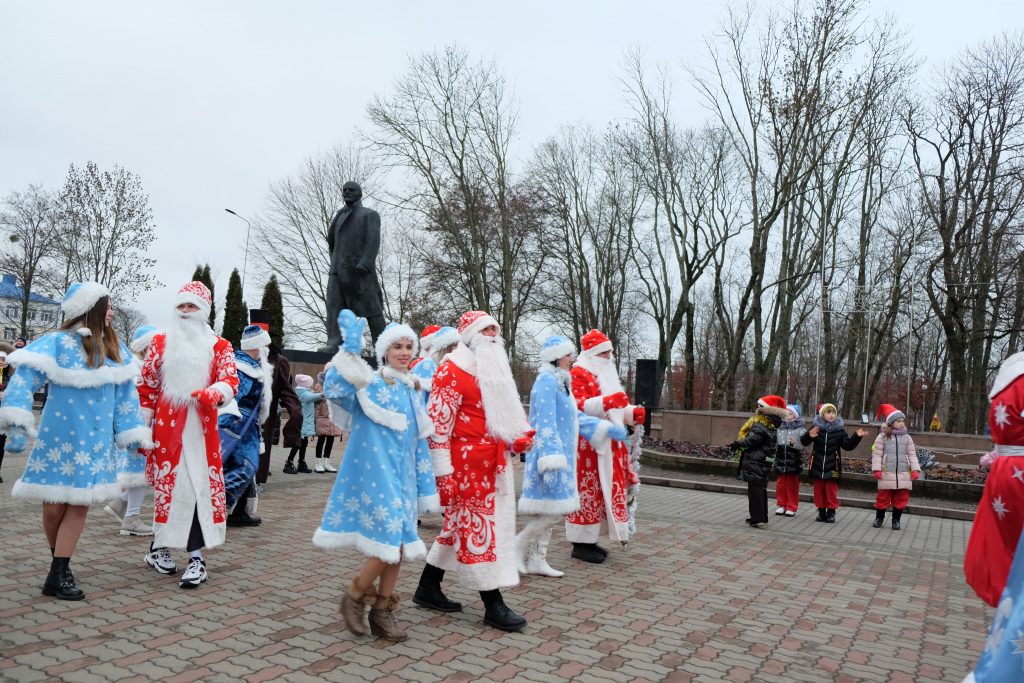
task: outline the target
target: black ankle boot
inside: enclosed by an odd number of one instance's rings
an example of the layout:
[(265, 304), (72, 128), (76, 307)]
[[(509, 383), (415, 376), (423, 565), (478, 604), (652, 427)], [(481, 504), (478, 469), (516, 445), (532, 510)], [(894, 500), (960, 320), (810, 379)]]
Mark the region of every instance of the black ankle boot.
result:
[(894, 509), (893, 512), (891, 525), (893, 530), (900, 530), (901, 528), (900, 522), (903, 510), (899, 509)]
[(69, 557), (54, 557), (51, 562), (50, 570), (42, 589), (42, 595), (56, 597), (62, 600), (71, 600), (76, 601), (84, 598), (84, 592), (77, 588), (74, 577), (69, 568)]
[(572, 557), (589, 563), (598, 564), (602, 563), (606, 560), (606, 556), (600, 552), (599, 548), (596, 544), (578, 543), (573, 543), (573, 549), (571, 553)]
[(308, 466), (305, 460), (300, 460), (297, 469), (297, 473), (312, 473), (312, 470)]
[(288, 460), (284, 466), (283, 473), (294, 474), (298, 473), (292, 460)]
[(461, 603), (450, 600), (444, 595), (440, 585), (445, 571), (428, 563), (425, 566), (418, 585), (413, 597), (413, 602), (422, 607), (448, 613), (462, 611)]
[(825, 523), (835, 523), (836, 519), (836, 509), (827, 509)]
[(827, 518), (827, 512), (826, 508), (817, 508), (818, 514), (815, 521), (818, 522), (826, 522)]
[(876, 510), (876, 517), (874, 522), (872, 526), (875, 528), (879, 528), (883, 525), (885, 516), (885, 510)]
[(511, 632), (520, 630), (528, 623), (523, 617), (512, 610), (505, 604), (499, 590), (495, 589), (488, 591), (481, 591), (480, 595), (485, 605), (484, 623), (498, 629)]
[(604, 557), (607, 558), (608, 554), (608, 550), (599, 545), (595, 543), (592, 548), (599, 553)]

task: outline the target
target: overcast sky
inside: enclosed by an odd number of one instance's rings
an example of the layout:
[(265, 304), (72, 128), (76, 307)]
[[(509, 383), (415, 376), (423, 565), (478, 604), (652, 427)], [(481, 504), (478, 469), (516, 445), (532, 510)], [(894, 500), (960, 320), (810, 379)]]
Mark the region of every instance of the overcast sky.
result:
[[(564, 123), (585, 122), (600, 126), (624, 112), (616, 76), (624, 51), (638, 44), (652, 61), (698, 62), (704, 57), (703, 38), (715, 32), (725, 2), (612, 2), (604, 1), (428, 2), (406, 0), (369, 2), (299, 1), (54, 2), (49, 0), (0, 0), (0, 197), (35, 182), (59, 190), (70, 163), (119, 164), (140, 175), (150, 199), (159, 238), (152, 248), (163, 289), (141, 295), (136, 305), (156, 325), (167, 321), (172, 295), (200, 261), (212, 264), (221, 298), (231, 269), (243, 263), (246, 224), (224, 212), (226, 206), (248, 217), (260, 209), (268, 182), (291, 173), (306, 155), (352, 139), (355, 127), (365, 126), (365, 105), (404, 71), (408, 56), (456, 42), (477, 57), (494, 57), (514, 85), (521, 111), (516, 154), (525, 159), (533, 146)], [(965, 47), (1003, 30), (1024, 29), (1024, 4), (1018, 0), (874, 0), (867, 11), (874, 16), (894, 15), (907, 30), (926, 76)], [(697, 126), (705, 117), (695, 98), (681, 82), (678, 98), (680, 123)], [(254, 269), (251, 255), (247, 299), (256, 306), (267, 274)]]

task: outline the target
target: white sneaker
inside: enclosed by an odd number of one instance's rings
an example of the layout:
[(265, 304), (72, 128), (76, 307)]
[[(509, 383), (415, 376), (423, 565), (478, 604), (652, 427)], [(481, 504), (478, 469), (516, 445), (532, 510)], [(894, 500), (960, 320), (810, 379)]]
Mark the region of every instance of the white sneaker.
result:
[(171, 556), (167, 548), (157, 548), (145, 555), (144, 560), (147, 564), (161, 574), (173, 574), (176, 570), (176, 565)]
[(119, 534), (122, 536), (140, 536), (145, 537), (154, 535), (152, 527), (142, 522), (139, 515), (133, 515), (124, 517)]
[(323, 473), (326, 471), (323, 462), (323, 458), (316, 458), (316, 460), (314, 468), (314, 472), (319, 473)]
[(790, 517), (794, 517), (795, 515), (795, 511), (792, 511), (789, 510), (785, 511), (785, 516)]
[(116, 518), (119, 522), (123, 521), (127, 507), (127, 501), (119, 498), (113, 501), (112, 501), (104, 507), (104, 511)]
[(337, 469), (333, 467), (328, 459), (324, 457), (323, 462), (324, 470), (329, 473), (333, 473), (337, 472)]
[(180, 588), (195, 588), (207, 580), (208, 576), (204, 560), (197, 558), (190, 558), (189, 563), (182, 575), (179, 584)]
[(787, 512), (786, 511), (784, 507), (778, 507), (775, 511), (775, 515), (783, 515)]

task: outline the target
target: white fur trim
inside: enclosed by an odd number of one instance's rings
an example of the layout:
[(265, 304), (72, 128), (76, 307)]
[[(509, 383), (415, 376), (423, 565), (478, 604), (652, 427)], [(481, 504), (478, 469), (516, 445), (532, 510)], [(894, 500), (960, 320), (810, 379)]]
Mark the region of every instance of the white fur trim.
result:
[(32, 412), (21, 408), (13, 407), (2, 407), (0, 410), (0, 431), (7, 432), (8, 428), (14, 427), (22, 429), (30, 436), (35, 437), (37, 434), (36, 429), (35, 418)]
[(240, 346), (243, 351), (251, 350), (268, 346), (272, 343), (269, 333), (261, 328), (260, 333), (249, 337), (243, 337), (240, 341)]
[(339, 350), (330, 363), (343, 378), (358, 389), (362, 389), (368, 386), (373, 380), (373, 370), (359, 356), (343, 350)]
[(224, 403), (232, 400), (234, 396), (234, 391), (230, 385), (225, 382), (217, 382), (208, 387), (221, 393)]
[(581, 355), (597, 356), (598, 354), (613, 350), (613, 344), (609, 339), (608, 341), (602, 342), (590, 348), (583, 351)]
[(594, 448), (598, 450), (604, 448), (609, 442), (608, 432), (613, 423), (607, 420), (601, 420), (597, 425), (590, 439), (588, 440)]
[(243, 362), (241, 363), (236, 362), (236, 366), (237, 372), (240, 372), (254, 379), (264, 381), (265, 377), (264, 370), (260, 367), (254, 367)]
[(521, 514), (536, 515), (568, 515), (578, 510), (580, 506), (578, 494), (574, 492), (572, 498), (557, 500), (537, 499), (521, 497), (518, 506), (518, 512)]
[(142, 407), (140, 410), (145, 425), (151, 425), (155, 414), (155, 412), (152, 408), (148, 408)]
[(151, 343), (153, 338), (158, 333), (157, 329), (136, 339), (132, 340), (129, 346), (130, 349), (133, 353), (140, 354), (144, 353), (148, 348)]
[(97, 368), (71, 369), (60, 367), (52, 356), (25, 349), (20, 349), (11, 354), (8, 359), (10, 364), (16, 367), (21, 366), (29, 367), (44, 373), (52, 383), (77, 388), (91, 388), (111, 384), (119, 384), (136, 379), (140, 373), (140, 364), (134, 359), (125, 365), (117, 366), (105, 365)]
[(493, 325), (500, 327), (498, 321), (489, 314), (485, 314), (476, 320), (460, 333), (460, 338), (462, 343), (468, 345), (474, 336), (484, 329)]
[(566, 539), (571, 543), (597, 543), (600, 539), (602, 524), (582, 525), (576, 524), (566, 521), (565, 525)]
[(413, 345), (413, 355), (417, 354), (419, 347), (419, 338), (409, 325), (399, 324), (384, 330), (377, 339), (374, 347), (376, 358), (380, 360), (382, 366), (385, 364), (384, 359), (388, 348), (394, 343), (402, 339), (407, 339), (411, 341)]
[(80, 488), (67, 486), (27, 483), (20, 479), (12, 486), (11, 497), (16, 499), (34, 502), (57, 503), (63, 503), (88, 506), (102, 504), (120, 497), (122, 491), (119, 483), (112, 483), (99, 485), (88, 488)]
[(450, 475), (454, 473), (454, 469), (451, 460), (451, 454), (449, 449), (432, 448), (430, 452), (435, 477), (441, 477)]
[(634, 415), (634, 411), (638, 406), (632, 404), (628, 404), (624, 411), (622, 415), (623, 419), (623, 424), (627, 426), (634, 426), (635, 422)]
[(102, 284), (95, 282), (83, 282), (72, 297), (63, 301), (60, 308), (68, 320), (72, 320), (86, 314), (102, 298), (109, 295), (109, 290)]
[(590, 416), (602, 418), (606, 412), (603, 406), (603, 396), (596, 396), (584, 401), (583, 410), (584, 413)]
[(368, 538), (357, 532), (330, 532), (319, 528), (315, 531), (312, 541), (315, 546), (326, 549), (334, 549), (350, 547), (355, 547), (358, 551), (367, 556), (376, 558), (388, 564), (397, 564), (403, 559), (420, 559), (426, 555), (426, 549), (424, 543), (420, 540), (398, 547), (384, 544)]
[(446, 355), (445, 359), (452, 362), (458, 367), (467, 373), (475, 377), (477, 373), (476, 370), (476, 359), (472, 350), (464, 343), (460, 342), (453, 351)]
[(1024, 352), (1019, 352), (1010, 356), (1002, 363), (994, 380), (992, 388), (989, 394), (989, 400), (993, 399), (1016, 379), (1024, 373)]
[(76, 334), (83, 338), (92, 336), (92, 330), (88, 327), (83, 326), (78, 328), (75, 330)]
[(566, 469), (569, 464), (564, 454), (556, 453), (538, 458), (537, 463), (537, 468), (538, 472), (556, 471)]
[(439, 331), (430, 337), (431, 350), (439, 351), (459, 342), (462, 338), (454, 328), (450, 328), (451, 330), (443, 334)]
[(408, 427), (408, 420), (404, 414), (388, 410), (373, 402), (365, 388), (362, 388), (356, 391), (356, 397), (361, 408), (368, 418), (374, 422), (380, 425), (398, 432), (404, 432)]
[(241, 418), (241, 414), (236, 400), (232, 399), (231, 401), (220, 406), (217, 411), (218, 417), (225, 415), (230, 415), (236, 417)]
[(201, 297), (191, 292), (178, 292), (173, 303), (175, 308), (184, 303), (190, 303), (196, 305), (208, 318), (211, 308), (211, 304)]
[(152, 449), (154, 446), (151, 430), (149, 426), (140, 426), (118, 433), (115, 437), (115, 445), (121, 449), (128, 449), (132, 447), (147, 449)]
[(436, 493), (429, 496), (420, 496), (417, 500), (417, 508), (419, 514), (433, 514), (441, 511), (440, 499), (439, 494)]
[[(126, 491), (133, 488), (148, 487), (148, 482), (144, 472), (120, 472), (117, 476), (117, 482), (120, 487)], [(142, 457), (140, 456), (128, 456), (131, 457)]]
[(432, 377), (428, 378), (418, 377), (419, 381), (421, 390), (429, 393), (432, 389)]
[(551, 363), (568, 355), (576, 355), (577, 351), (575, 346), (571, 341), (568, 340), (552, 347), (540, 350), (539, 358), (542, 363)]

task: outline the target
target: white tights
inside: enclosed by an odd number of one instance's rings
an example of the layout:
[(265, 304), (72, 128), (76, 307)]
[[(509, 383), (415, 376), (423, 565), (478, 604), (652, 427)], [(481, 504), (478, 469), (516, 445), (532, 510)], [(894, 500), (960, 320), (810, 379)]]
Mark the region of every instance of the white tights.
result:
[(127, 489), (120, 497), (127, 502), (125, 516), (136, 516), (140, 514), (141, 506), (144, 497), (149, 487), (144, 485)]

